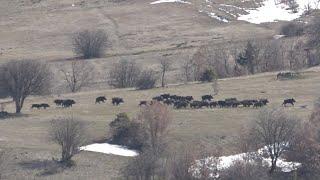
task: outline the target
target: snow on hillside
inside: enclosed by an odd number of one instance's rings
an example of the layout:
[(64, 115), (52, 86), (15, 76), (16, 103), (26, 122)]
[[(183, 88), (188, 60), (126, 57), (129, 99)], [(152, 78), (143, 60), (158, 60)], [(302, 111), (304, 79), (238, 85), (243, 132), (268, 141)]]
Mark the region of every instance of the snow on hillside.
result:
[(241, 20), (256, 24), (258, 24), (268, 22), (273, 22), (281, 20), (282, 21), (291, 21), (300, 17), (305, 11), (307, 6), (311, 7), (312, 9), (316, 9), (318, 8), (318, 4), (317, 0), (296, 0), (299, 6), (297, 10), (299, 11), (295, 13), (294, 13), (290, 10), (288, 5), (284, 4), (285, 3), (277, 4), (276, 5), (275, 0), (267, 0), (262, 3), (262, 6), (256, 9), (251, 10), (247, 10), (248, 14), (244, 15), (240, 15), (237, 20)]
[[(222, 156), (217, 158), (213, 157), (208, 157), (204, 159), (201, 159), (196, 161), (194, 166), (190, 167), (190, 170), (194, 172), (193, 175), (197, 178), (200, 174), (200, 168), (204, 167), (204, 166), (211, 170), (210, 175), (212, 177), (219, 177), (219, 176), (218, 172), (228, 168), (232, 166), (235, 162), (242, 161), (242, 162), (248, 160), (247, 157), (254, 154), (246, 153), (239, 153), (241, 154), (237, 154), (228, 156)], [(297, 169), (297, 168), (301, 166), (301, 163), (297, 162), (289, 162), (282, 158), (277, 159), (277, 167), (283, 172), (290, 172)], [(262, 165), (270, 167), (271, 165), (271, 159), (269, 158), (262, 158)], [(267, 152), (267, 147), (265, 147), (258, 150), (257, 153), (261, 155), (265, 154), (266, 150)], [(255, 163), (254, 161), (250, 160), (249, 159), (249, 163)]]
[(149, 4), (153, 4), (168, 3), (180, 3), (191, 4), (191, 3), (186, 1), (180, 0), (160, 0), (152, 2)]
[(96, 143), (96, 144), (87, 145), (87, 146), (80, 147), (80, 150), (86, 151), (97, 152), (108, 154), (118, 155), (121, 156), (127, 156), (131, 157), (139, 155), (138, 154), (136, 151), (132, 150), (130, 150), (122, 146), (109, 144), (107, 143), (99, 143), (101, 144)]

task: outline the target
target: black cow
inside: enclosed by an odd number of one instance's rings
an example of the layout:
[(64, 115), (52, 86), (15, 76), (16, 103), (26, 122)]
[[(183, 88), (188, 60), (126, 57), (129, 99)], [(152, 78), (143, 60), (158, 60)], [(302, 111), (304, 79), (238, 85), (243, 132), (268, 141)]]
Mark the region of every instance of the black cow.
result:
[(124, 103), (124, 100), (123, 99), (118, 97), (114, 97), (113, 99), (112, 97), (112, 104), (117, 106), (121, 103)]
[(264, 103), (260, 101), (255, 103), (254, 103), (253, 107), (256, 108), (265, 106), (264, 105)]
[(62, 106), (63, 100), (57, 99), (53, 101), (55, 102), (54, 103), (58, 106)]
[(74, 100), (70, 99), (65, 99), (67, 100), (63, 100), (62, 105), (62, 107), (67, 108), (72, 107), (72, 105), (76, 103)]
[(148, 105), (148, 102), (146, 101), (140, 101), (139, 106), (144, 106)]
[(50, 107), (48, 104), (44, 103), (40, 104), (32, 104), (31, 109), (37, 108), (38, 109), (42, 108), (45, 109)]
[(226, 107), (227, 105), (228, 104), (224, 101), (218, 101), (217, 104), (218, 104), (220, 108)]
[(288, 104), (291, 104), (293, 107), (295, 102), (296, 102), (295, 99), (291, 98), (292, 99), (285, 99), (282, 105), (285, 106)]
[(194, 99), (193, 96), (186, 96), (185, 99), (190, 102), (191, 101)]
[(31, 109), (37, 108), (38, 109), (42, 108), (41, 107), (41, 105), (39, 104), (32, 104)]
[(239, 103), (242, 104), (244, 108), (245, 107), (249, 107), (254, 105), (254, 104), (258, 102), (257, 100), (244, 100)]
[(213, 97), (212, 95), (205, 95), (201, 97), (203, 101), (207, 101), (206, 100), (210, 101), (214, 98)]
[(259, 102), (260, 102), (264, 105), (267, 105), (269, 103), (268, 99), (260, 99)]
[(174, 106), (176, 109), (187, 108), (188, 104), (188, 102), (184, 101), (178, 101), (174, 103)]
[(214, 108), (217, 107), (218, 103), (214, 101), (209, 103), (210, 108)]
[(162, 97), (164, 99), (169, 99), (170, 98), (170, 94), (161, 94), (160, 97)]
[(170, 105), (174, 104), (175, 101), (171, 99), (167, 99), (163, 101), (163, 103), (169, 106)]
[(39, 105), (41, 106), (39, 107), (43, 107), (41, 108), (45, 109), (50, 107), (49, 104), (43, 103)]
[(101, 97), (97, 97), (95, 103), (95, 104), (99, 103), (99, 105), (102, 101), (104, 104), (106, 100), (107, 100), (105, 96), (99, 96)]
[(193, 108), (200, 108), (201, 106), (201, 101), (193, 101), (190, 103), (190, 107)]

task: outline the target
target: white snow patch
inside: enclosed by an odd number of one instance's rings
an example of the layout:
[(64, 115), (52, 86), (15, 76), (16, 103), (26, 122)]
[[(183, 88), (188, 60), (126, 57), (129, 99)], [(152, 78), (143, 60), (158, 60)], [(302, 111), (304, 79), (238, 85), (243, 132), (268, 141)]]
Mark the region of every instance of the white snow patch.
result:
[(218, 8), (219, 10), (224, 12), (234, 17), (238, 17), (237, 16), (229, 11), (227, 11), (227, 10), (222, 8)]
[(268, 22), (275, 22), (280, 20), (283, 21), (291, 21), (300, 17), (305, 11), (306, 6), (308, 5), (312, 8), (317, 10), (318, 6), (317, 0), (297, 0), (297, 3), (299, 6), (297, 10), (299, 12), (293, 14), (292, 10), (288, 9), (290, 7), (287, 5), (282, 3), (280, 4), (276, 4), (274, 0), (267, 0), (262, 3), (262, 6), (256, 9), (252, 10), (247, 10), (248, 14), (239, 16), (237, 20), (241, 20), (256, 24), (258, 24)]
[[(196, 164), (190, 168), (194, 173), (195, 176), (198, 176), (199, 170), (200, 169), (196, 167), (201, 167), (205, 166), (213, 172), (209, 172), (211, 177), (219, 177), (219, 174), (216, 174), (220, 171), (228, 168), (238, 161), (245, 161), (250, 155), (250, 153), (242, 153), (238, 154), (234, 155), (217, 157), (218, 158), (212, 157), (208, 157), (204, 159), (198, 160), (194, 163)], [(288, 162), (281, 158), (280, 157), (277, 161), (277, 167), (281, 169), (282, 172), (290, 172), (297, 169), (297, 168), (301, 166), (301, 163), (295, 162)], [(271, 159), (269, 158), (262, 158), (262, 165), (270, 167), (271, 165)], [(266, 151), (266, 147), (265, 147), (258, 150), (257, 153), (261, 155), (263, 153)], [(247, 162), (252, 163), (256, 163), (253, 161), (248, 160), (250, 161)]]
[(286, 36), (284, 35), (278, 34), (280, 35), (274, 35), (273, 38), (276, 39), (280, 39)]
[(97, 152), (101, 153), (117, 155), (122, 156), (126, 156), (133, 157), (138, 155), (138, 152), (133, 150), (130, 150), (123, 146), (108, 144), (110, 143), (96, 143), (94, 144), (89, 145), (81, 147), (80, 146), (80, 150), (86, 151)]
[(180, 0), (160, 0), (152, 2), (149, 4), (153, 4), (168, 3), (178, 3), (191, 4), (191, 3), (186, 1)]
[(222, 22), (228, 23), (229, 21), (226, 19), (220, 16), (219, 16), (212, 12), (213, 13), (208, 13), (209, 16), (218, 20)]

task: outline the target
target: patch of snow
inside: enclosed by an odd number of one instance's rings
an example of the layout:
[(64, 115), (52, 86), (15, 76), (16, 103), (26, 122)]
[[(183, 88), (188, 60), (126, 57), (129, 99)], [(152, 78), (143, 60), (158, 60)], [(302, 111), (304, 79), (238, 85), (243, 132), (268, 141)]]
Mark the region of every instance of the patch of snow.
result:
[(149, 4), (153, 4), (168, 3), (178, 3), (191, 4), (191, 3), (186, 1), (180, 0), (160, 0), (152, 2)]
[(306, 9), (306, 6), (310, 6), (312, 8), (317, 10), (318, 6), (317, 0), (297, 0), (297, 3), (299, 6), (296, 13), (294, 13), (290, 10), (288, 5), (284, 4), (285, 3), (276, 4), (274, 0), (267, 0), (262, 3), (262, 6), (256, 9), (252, 10), (247, 10), (248, 14), (239, 16), (237, 20), (241, 20), (256, 24), (259, 24), (267, 22), (286, 21), (291, 21), (298, 18), (302, 16)]
[(280, 39), (286, 36), (284, 35), (274, 35), (273, 38), (276, 39)]
[(222, 8), (218, 8), (219, 10), (224, 12), (234, 17), (238, 17), (236, 15)]
[[(208, 157), (204, 159), (197, 160), (195, 163), (196, 164), (189, 169), (194, 172), (195, 177), (198, 173), (199, 175), (199, 168), (196, 167), (202, 167), (204, 166), (211, 170), (210, 175), (212, 177), (217, 177), (219, 176), (218, 172), (222, 170), (226, 169), (233, 165), (236, 162), (241, 161), (245, 161), (250, 156), (250, 152), (246, 153), (242, 153), (228, 156), (223, 156), (215, 158), (216, 157)], [(277, 161), (277, 167), (281, 169), (282, 172), (290, 172), (297, 169), (297, 168), (301, 166), (301, 163), (295, 162), (288, 162), (281, 158), (280, 157)], [(263, 156), (262, 161), (262, 165), (270, 167), (271, 165), (271, 159), (269, 158), (264, 158)], [(265, 147), (258, 150), (257, 153), (261, 155), (265, 152), (267, 147)], [(248, 162), (250, 163), (254, 163), (254, 161), (249, 160)], [(212, 164), (209, 163), (211, 162)]]
[(111, 154), (115, 155), (124, 156), (133, 157), (138, 155), (138, 152), (133, 150), (130, 150), (123, 146), (108, 144), (110, 143), (96, 143), (94, 144), (89, 145), (81, 147), (80, 146), (80, 150), (87, 151), (103, 153), (107, 154)]
[(209, 16), (218, 20), (222, 22), (228, 23), (229, 21), (226, 19), (220, 16), (219, 16), (212, 12), (213, 13), (208, 13)]

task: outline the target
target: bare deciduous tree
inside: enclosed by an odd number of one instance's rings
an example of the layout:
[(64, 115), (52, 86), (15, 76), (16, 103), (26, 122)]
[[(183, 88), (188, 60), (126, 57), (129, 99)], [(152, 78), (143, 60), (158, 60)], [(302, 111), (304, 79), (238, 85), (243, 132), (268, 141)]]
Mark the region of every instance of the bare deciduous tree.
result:
[(190, 82), (188, 81), (192, 81), (192, 60), (190, 59), (186, 59), (183, 64), (181, 69), (183, 78), (185, 83)]
[(149, 70), (145, 70), (141, 72), (139, 77), (136, 83), (136, 88), (140, 90), (149, 89), (154, 88), (156, 84), (157, 79), (155, 74), (157, 73), (150, 69)]
[(146, 108), (142, 109), (138, 117), (138, 118), (145, 126), (149, 135), (150, 139), (150, 143), (151, 147), (155, 154), (158, 154), (158, 151), (161, 151), (162, 146), (164, 142), (163, 140), (167, 134), (168, 131), (168, 127), (171, 121), (171, 119), (169, 111), (167, 106), (158, 102), (153, 102), (152, 105), (146, 107)]
[(161, 72), (161, 86), (164, 87), (165, 87), (165, 75), (167, 71), (169, 71), (172, 65), (172, 62), (168, 59), (163, 58), (159, 60)]
[(134, 62), (132, 61), (122, 60), (119, 62), (114, 64), (112, 68), (109, 73), (109, 85), (119, 88), (134, 87), (136, 84), (138, 80), (141, 73), (141, 68)]
[(63, 74), (65, 82), (66, 80), (67, 86), (71, 91), (72, 92), (76, 92), (80, 90), (81, 90), (82, 87), (86, 86), (93, 80), (94, 76), (94, 69), (92, 65), (88, 62), (82, 61), (72, 61), (71, 63), (71, 67), (67, 69), (68, 68), (62, 68), (61, 71)]
[(25, 99), (30, 95), (41, 95), (47, 93), (49, 93), (51, 77), (51, 72), (47, 64), (32, 60), (23, 60), (19, 61), (15, 61), (9, 62), (1, 66), (0, 71), (0, 83), (3, 87), (5, 92), (11, 97), (12, 97), (15, 104), (16, 109), (16, 113), (20, 113), (24, 103)]
[(84, 144), (85, 140), (85, 128), (83, 123), (82, 122), (71, 117), (72, 118), (64, 118), (56, 119), (51, 121), (51, 132), (50, 134), (52, 141), (56, 142), (57, 144), (61, 146), (61, 162), (64, 163), (68, 164), (71, 162), (71, 158), (79, 151), (79, 147)]
[(94, 30), (92, 31), (87, 30), (76, 33), (73, 37), (72, 40), (74, 53), (86, 59), (93, 58), (98, 58), (102, 56), (107, 45), (108, 38), (105, 32), (101, 30)]
[(143, 152), (138, 156), (131, 160), (128, 164), (122, 171), (124, 178), (125, 178), (129, 180), (148, 180), (155, 179), (155, 177), (159, 177), (157, 178), (162, 179), (164, 178), (160, 177), (157, 171), (160, 167), (159, 166), (159, 156), (154, 154), (152, 151), (148, 150)]
[(290, 146), (294, 139), (294, 136), (297, 125), (297, 121), (293, 118), (288, 116), (282, 111), (278, 109), (265, 109), (260, 112), (258, 117), (252, 129), (252, 133), (254, 137), (256, 137), (255, 143), (258, 143), (259, 146), (265, 147), (265, 153), (269, 156), (271, 160), (271, 164), (270, 173), (273, 173), (276, 168), (277, 161), (286, 149)]

